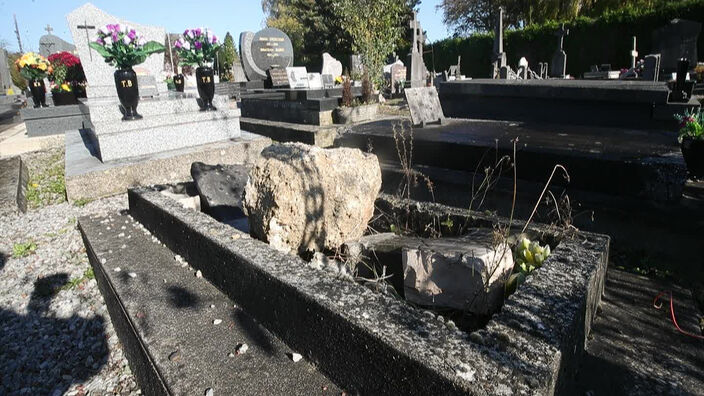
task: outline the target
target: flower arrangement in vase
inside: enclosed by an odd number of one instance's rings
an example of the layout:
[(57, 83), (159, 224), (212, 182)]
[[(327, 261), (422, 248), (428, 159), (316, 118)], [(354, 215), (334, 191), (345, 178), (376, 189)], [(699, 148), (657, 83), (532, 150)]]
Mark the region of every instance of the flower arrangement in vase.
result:
[(62, 93), (71, 92), (67, 97), (58, 99), (63, 104), (70, 104), (66, 101), (77, 103), (77, 100), (72, 98), (86, 97), (85, 92), (86, 78), (79, 58), (71, 53), (65, 51), (49, 55), (48, 59), (54, 72), (49, 74), (48, 79), (52, 84), (51, 86), (53, 103), (57, 106), (56, 99), (56, 93)]
[(201, 111), (209, 111), (216, 110), (212, 103), (214, 96), (215, 89), (214, 84), (214, 72), (212, 66), (220, 46), (216, 35), (212, 34), (207, 28), (197, 28), (184, 30), (183, 37), (176, 41), (175, 46), (182, 64), (190, 66), (198, 66), (196, 69), (196, 79), (198, 92), (202, 102)]
[(34, 108), (47, 107), (46, 103), (46, 88), (43, 80), (52, 70), (50, 63), (46, 58), (38, 54), (32, 52), (28, 52), (15, 61), (15, 66), (22, 76), (27, 80), (34, 102)]
[(90, 47), (104, 57), (106, 63), (117, 68), (114, 74), (116, 88), (123, 112), (123, 120), (131, 120), (143, 118), (136, 111), (139, 100), (139, 93), (137, 76), (132, 68), (136, 65), (143, 63), (149, 55), (165, 51), (164, 45), (154, 41), (147, 42), (137, 31), (129, 26), (120, 26), (120, 24), (108, 24), (98, 30), (98, 37), (95, 41), (90, 43)]
[(692, 111), (688, 110), (683, 114), (679, 114), (674, 117), (680, 122), (679, 127), (678, 140), (681, 146), (681, 150), (690, 175), (696, 179), (700, 179), (704, 178), (704, 113), (700, 108)]

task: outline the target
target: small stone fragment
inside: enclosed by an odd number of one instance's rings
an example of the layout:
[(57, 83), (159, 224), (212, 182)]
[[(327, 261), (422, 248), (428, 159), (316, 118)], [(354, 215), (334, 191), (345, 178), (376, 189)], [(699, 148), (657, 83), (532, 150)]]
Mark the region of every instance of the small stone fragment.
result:
[(112, 270), (115, 272), (120, 272), (121, 270), (121, 268), (120, 267), (116, 267)]
[(291, 353), (291, 358), (293, 362), (297, 362), (301, 360), (302, 359), (302, 355), (298, 353)]
[(216, 305), (212, 304), (211, 303), (210, 308), (215, 308), (215, 306)]
[(181, 359), (181, 355), (179, 350), (172, 352), (168, 357), (169, 360), (172, 361), (180, 361)]
[(236, 348), (236, 352), (239, 356), (239, 354), (243, 354), (247, 352), (249, 347), (248, 346), (246, 343), (240, 343), (242, 344), (238, 344)]
[(228, 354), (228, 358), (229, 357), (231, 358), (235, 356), (235, 354), (231, 352)]
[(134, 278), (138, 275), (137, 274), (133, 272), (129, 272), (128, 275), (129, 277)]
[(196, 278), (202, 278), (202, 272), (199, 270), (197, 270), (195, 274)]
[(104, 258), (101, 259), (101, 264), (105, 264), (106, 263), (106, 259)]
[(240, 238), (240, 235), (238, 234), (233, 234), (231, 238), (232, 240), (236, 240)]
[(207, 388), (204, 394), (206, 396), (213, 396), (214, 394), (214, 392), (212, 388)]
[(472, 382), (474, 381), (476, 370), (464, 363), (459, 363), (455, 368), (455, 372), (458, 376), (467, 381)]
[(223, 322), (222, 321), (221, 319), (215, 319), (214, 321), (213, 319), (213, 323), (214, 325), (218, 325)]

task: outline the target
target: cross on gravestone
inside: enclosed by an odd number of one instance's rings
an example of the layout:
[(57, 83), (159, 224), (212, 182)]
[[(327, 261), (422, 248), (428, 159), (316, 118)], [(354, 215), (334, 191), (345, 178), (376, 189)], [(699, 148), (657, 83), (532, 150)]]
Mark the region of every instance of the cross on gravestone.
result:
[(423, 53), (423, 45), (425, 41), (425, 37), (422, 29), (420, 23), (417, 18), (417, 14), (414, 10), (413, 19), (410, 23), (410, 27), (413, 31), (413, 52)]
[(558, 50), (563, 50), (564, 36), (569, 35), (569, 29), (565, 29), (565, 24), (563, 23), (558, 31), (553, 34), (558, 37)]
[(566, 69), (567, 55), (563, 49), (564, 37), (569, 34), (569, 29), (565, 29), (565, 24), (562, 24), (559, 30), (555, 34), (558, 38), (558, 47), (556, 50), (552, 60), (552, 66), (550, 71), (552, 77), (565, 78), (566, 74)]
[(635, 68), (636, 64), (637, 56), (638, 58), (638, 53), (636, 45), (636, 36), (633, 36), (632, 39), (633, 45), (633, 49), (632, 49), (630, 54), (631, 56), (631, 68)]
[(54, 30), (48, 23), (46, 27), (44, 30), (46, 30), (49, 35), (51, 35), (51, 32)]
[(504, 11), (503, 7), (499, 7), (498, 12), (498, 16), (497, 23), (495, 27), (494, 44), (493, 52), (494, 58), (492, 64), (492, 78), (499, 78), (501, 68), (507, 65), (506, 55), (503, 48), (503, 15)]
[(87, 20), (84, 20), (84, 24), (82, 25), (78, 25), (77, 28), (80, 29), (84, 29), (86, 32), (86, 38), (88, 46), (89, 54), (91, 62), (92, 60), (92, 50), (90, 46), (89, 30), (94, 29), (95, 29), (95, 26), (89, 25), (87, 25)]

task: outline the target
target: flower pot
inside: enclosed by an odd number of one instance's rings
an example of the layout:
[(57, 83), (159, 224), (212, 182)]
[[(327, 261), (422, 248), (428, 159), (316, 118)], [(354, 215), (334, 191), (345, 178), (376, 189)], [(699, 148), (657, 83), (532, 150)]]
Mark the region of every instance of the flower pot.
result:
[(363, 105), (351, 107), (338, 107), (333, 112), (333, 121), (337, 124), (353, 124), (371, 120), (376, 117), (378, 110), (378, 103), (372, 103)]
[(78, 104), (78, 101), (74, 91), (70, 92), (52, 92), (52, 100), (55, 106), (71, 105)]
[(33, 80), (35, 79), (27, 81), (33, 98), (34, 104), (34, 108), (45, 107), (49, 107), (46, 103), (46, 92), (45, 85), (43, 80)]
[(692, 177), (698, 179), (704, 178), (704, 140), (700, 139), (694, 139), (687, 137), (682, 139), (681, 150), (690, 175)]
[(137, 77), (136, 73), (131, 69), (122, 70), (115, 70), (114, 76), (116, 87), (121, 106), (121, 110), (123, 113), (122, 121), (142, 119), (143, 117), (137, 113), (136, 109), (139, 101), (139, 93)]
[(185, 83), (185, 79), (183, 75), (184, 74), (178, 74), (173, 77), (174, 86), (175, 85), (176, 92), (184, 92)]
[(213, 69), (210, 67), (197, 67), (196, 72), (197, 88), (201, 101), (201, 111), (212, 111), (216, 110), (212, 103), (214, 96), (215, 90)]

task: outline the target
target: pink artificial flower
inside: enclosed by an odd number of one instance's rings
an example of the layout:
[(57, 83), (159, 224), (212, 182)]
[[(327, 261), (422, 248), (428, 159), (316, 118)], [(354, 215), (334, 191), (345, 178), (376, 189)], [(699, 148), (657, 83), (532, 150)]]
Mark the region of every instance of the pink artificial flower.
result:
[(112, 40), (113, 42), (117, 42), (119, 37), (117, 31), (113, 31), (112, 34)]
[(180, 39), (179, 39), (175, 42), (174, 46), (175, 48), (180, 49), (181, 49), (183, 45)]
[(197, 41), (194, 43), (195, 49), (200, 50), (202, 47), (202, 43), (199, 41)]
[(132, 29), (128, 32), (127, 36), (132, 40), (134, 40), (136, 38), (137, 34), (135, 30), (133, 29)]
[(212, 34), (211, 43), (212, 44), (216, 44), (217, 42), (217, 36), (213, 35)]
[(201, 28), (197, 28), (193, 30), (193, 33), (196, 35), (194, 36), (199, 36), (203, 33), (202, 32)]
[(101, 45), (104, 45), (105, 43), (103, 39), (99, 37), (94, 41), (97, 43)]

